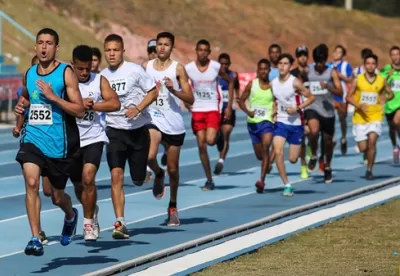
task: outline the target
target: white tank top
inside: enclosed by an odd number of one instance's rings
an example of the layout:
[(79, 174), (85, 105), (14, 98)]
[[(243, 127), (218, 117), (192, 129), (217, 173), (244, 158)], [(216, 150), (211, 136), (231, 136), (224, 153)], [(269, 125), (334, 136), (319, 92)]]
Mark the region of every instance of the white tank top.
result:
[[(105, 132), (104, 124), (102, 122), (102, 113), (91, 110), (86, 110), (83, 119), (76, 119), (80, 135), (80, 146), (84, 147), (91, 144), (99, 142), (109, 142)], [(96, 103), (102, 101), (101, 90), (101, 75), (99, 74), (91, 73), (88, 81), (84, 83), (79, 83), (79, 88), (83, 99), (84, 98), (89, 98), (93, 99), (93, 102)]]
[(221, 94), (219, 90), (217, 77), (218, 77), (221, 64), (215, 61), (210, 60), (209, 64), (205, 72), (200, 72), (195, 62), (194, 61), (186, 65), (186, 70), (191, 81), (193, 87), (194, 95), (194, 103), (191, 111), (198, 112), (220, 111)]
[(288, 106), (296, 108), (300, 103), (301, 97), (295, 92), (294, 87), (294, 81), (296, 78), (292, 75), (286, 80), (283, 84), (278, 77), (272, 81), (272, 86), (273, 94), (276, 99), (277, 103), (277, 122), (283, 123), (287, 125), (302, 125), (301, 117), (299, 113), (292, 114), (288, 114), (286, 110)]
[(158, 127), (161, 132), (172, 135), (176, 135), (185, 133), (185, 127), (181, 112), (180, 103), (182, 102), (176, 96), (169, 92), (162, 80), (166, 77), (172, 80), (174, 90), (181, 91), (176, 74), (178, 62), (174, 61), (172, 63), (165, 71), (159, 71), (154, 68), (154, 60), (150, 60), (147, 64), (146, 71), (156, 82), (161, 80), (161, 86), (157, 100), (150, 105), (148, 109), (151, 116), (151, 122)]

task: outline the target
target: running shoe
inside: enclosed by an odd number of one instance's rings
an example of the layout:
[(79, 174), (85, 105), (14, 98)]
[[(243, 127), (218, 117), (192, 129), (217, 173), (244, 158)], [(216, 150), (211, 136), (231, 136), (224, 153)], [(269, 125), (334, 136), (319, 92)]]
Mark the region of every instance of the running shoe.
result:
[(97, 240), (97, 236), (95, 234), (94, 229), (94, 225), (90, 224), (85, 224), (84, 227), (83, 232), (83, 236), (85, 241), (95, 241)]
[(301, 178), (304, 179), (308, 179), (309, 176), (308, 173), (307, 165), (302, 165), (301, 168)]
[(289, 196), (287, 197), (293, 196), (294, 192), (294, 190), (292, 186), (285, 186), (283, 192), (283, 196)]
[(212, 181), (206, 181), (205, 185), (202, 187), (200, 188), (204, 191), (210, 191), (215, 189), (215, 183)]
[(265, 184), (262, 180), (258, 180), (255, 185), (256, 187), (256, 192), (259, 193), (264, 193), (265, 188)]
[(347, 151), (347, 142), (346, 138), (341, 138), (341, 153), (342, 155), (346, 155)]
[(32, 238), (28, 243), (28, 244), (25, 249), (25, 254), (28, 255), (38, 256), (42, 256), (44, 252), (43, 246), (38, 237), (32, 237)]
[(75, 208), (73, 208), (73, 210), (75, 214), (74, 219), (72, 222), (68, 222), (64, 220), (64, 224), (62, 232), (60, 241), (61, 245), (65, 246), (69, 245), (72, 241), (73, 238), (76, 233), (76, 229), (78, 220), (78, 210)]
[(47, 245), (48, 244), (48, 240), (46, 235), (44, 231), (40, 231), (39, 234), (39, 238), (41, 242), (43, 245)]
[(332, 173), (332, 169), (330, 168), (325, 168), (324, 171), (324, 180), (326, 184), (328, 184), (332, 183), (333, 179)]
[(180, 220), (179, 220), (177, 208), (168, 208), (168, 215), (167, 226), (179, 226), (180, 224)]
[(156, 175), (154, 180), (153, 187), (152, 192), (153, 190), (153, 195), (157, 200), (162, 199), (165, 195), (165, 186), (164, 182), (165, 176), (165, 171), (162, 169), (160, 169), (160, 173), (157, 175)]
[(114, 224), (114, 229), (112, 234), (112, 238), (117, 239), (129, 239), (129, 233), (125, 225), (123, 225), (120, 221), (116, 221)]
[(368, 180), (374, 180), (375, 178), (372, 173), (371, 171), (367, 170), (366, 173), (365, 178)]
[(215, 165), (214, 173), (215, 175), (219, 175), (223, 170), (224, 164), (221, 162), (217, 162), (216, 167)]
[(94, 236), (95, 234), (96, 238), (98, 238), (100, 233), (100, 228), (98, 219), (98, 215), (99, 209), (98, 205), (96, 205), (95, 214), (94, 212), (93, 221), (93, 228)]
[(317, 157), (311, 157), (308, 164), (308, 168), (310, 171), (314, 171), (314, 170), (316, 166), (317, 161)]

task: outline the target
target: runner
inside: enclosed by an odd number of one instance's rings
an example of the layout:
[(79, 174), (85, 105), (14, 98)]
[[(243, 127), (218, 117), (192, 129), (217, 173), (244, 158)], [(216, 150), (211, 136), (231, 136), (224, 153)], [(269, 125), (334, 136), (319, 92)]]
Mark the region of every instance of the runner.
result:
[[(273, 142), (276, 156), (276, 165), (284, 185), (283, 196), (293, 196), (293, 189), (288, 180), (284, 162), (284, 146), (287, 141), (289, 144), (289, 160), (292, 164), (296, 163), (300, 155), (301, 145), (304, 138), (304, 128), (302, 120), (302, 110), (314, 102), (315, 98), (308, 89), (303, 86), (302, 82), (290, 73), (290, 69), (293, 65), (294, 59), (290, 54), (282, 54), (279, 58), (278, 65), (280, 76), (272, 81), (272, 89), (275, 100), (277, 114), (276, 119)], [(304, 97), (305, 101), (301, 104), (300, 96)]]
[(73, 165), (71, 169), (71, 180), (74, 185), (76, 196), (82, 205), (84, 214), (83, 225), (83, 236), (86, 241), (96, 241), (99, 235), (100, 229), (98, 221), (98, 214), (99, 208), (96, 204), (97, 196), (95, 181), (96, 174), (99, 168), (103, 151), (104, 144), (108, 142), (104, 127), (101, 123), (101, 114), (104, 112), (112, 112), (120, 109), (120, 103), (117, 95), (112, 89), (107, 79), (99, 74), (91, 73), (93, 53), (91, 47), (84, 45), (80, 45), (74, 48), (72, 56), (72, 65), (75, 73), (79, 81), (79, 87), (85, 109), (85, 113), (83, 118), (77, 120), (80, 136), (80, 152), (76, 157)]
[(341, 152), (344, 156), (347, 152), (347, 138), (346, 140), (347, 134), (347, 112), (348, 106), (345, 100), (347, 95), (347, 86), (353, 80), (352, 75), (353, 70), (351, 66), (348, 62), (344, 60), (347, 52), (345, 48), (341, 45), (336, 45), (333, 55), (333, 66), (337, 71), (338, 75), (340, 79), (343, 92), (343, 97), (341, 97), (334, 95), (334, 101), (335, 107), (337, 111), (340, 122), (342, 136), (340, 140), (341, 148)]
[(165, 186), (164, 184), (165, 172), (158, 164), (156, 159), (159, 146), (162, 143), (166, 145), (168, 158), (167, 163), (167, 169), (170, 181), (170, 199), (168, 209), (168, 213), (167, 226), (176, 226), (180, 225), (177, 209), (177, 195), (179, 183), (179, 163), (180, 151), (184, 141), (186, 131), (184, 121), (181, 114), (180, 101), (182, 101), (189, 105), (193, 104), (194, 99), (192, 90), (188, 82), (188, 77), (184, 66), (170, 58), (175, 42), (175, 37), (171, 33), (165, 32), (157, 34), (157, 58), (144, 63), (143, 66), (148, 74), (158, 82), (161, 82), (161, 87), (159, 95), (156, 101), (148, 108), (151, 116), (151, 124), (147, 125), (149, 129), (151, 141), (148, 160), (148, 164), (155, 173), (155, 178), (153, 186), (153, 194), (156, 199), (160, 199), (164, 197), (165, 193)]
[[(16, 127), (13, 128), (13, 135), (15, 138), (19, 138), (20, 134), (23, 132), (24, 126), (27, 120), (29, 111), (26, 109), (23, 116), (19, 115), (17, 117)], [(42, 187), (43, 193), (46, 197), (50, 197), (51, 195), (51, 185), (46, 177), (42, 177)], [(39, 237), (42, 244), (45, 245), (48, 243), (48, 240), (44, 230), (43, 229), (42, 230), (40, 216), (39, 219)], [(39, 63), (39, 60), (36, 55), (32, 58), (31, 62), (31, 66), (32, 66)], [(22, 94), (23, 90), (23, 86), (20, 86), (17, 92), (17, 98), (19, 99)], [(37, 203), (40, 206), (36, 208), (41, 209), (41, 200), (40, 197)]]
[[(247, 122), (247, 127), (257, 159), (261, 161), (261, 174), (255, 185), (257, 193), (263, 193), (265, 186), (265, 180), (269, 166), (270, 145), (271, 145), (274, 126), (273, 118), (274, 100), (271, 84), (268, 78), (270, 70), (270, 62), (266, 59), (261, 59), (257, 65), (257, 78), (248, 83), (240, 98), (239, 103), (240, 108), (248, 115)], [(249, 109), (246, 107), (246, 102), (249, 97)]]
[(93, 52), (92, 63), (91, 72), (94, 73), (100, 73), (100, 67), (102, 60), (102, 55), (100, 49), (96, 47), (92, 47), (92, 54)]
[[(377, 139), (381, 135), (382, 129), (383, 111), (382, 104), (387, 100), (391, 100), (394, 96), (392, 91), (385, 79), (381, 76), (376, 74), (376, 70), (378, 62), (378, 57), (373, 54), (365, 56), (364, 68), (366, 73), (362, 74), (359, 74), (353, 82), (348, 94), (346, 100), (356, 108), (353, 117), (353, 132), (356, 141), (361, 152), (367, 152), (368, 161), (366, 174), (365, 176), (367, 180), (373, 180), (374, 178), (372, 171), (375, 160)], [(384, 94), (388, 94), (386, 99)]]
[(22, 135), (20, 149), (15, 159), (21, 164), (26, 185), (26, 209), (32, 233), (32, 237), (25, 249), (25, 255), (43, 256), (44, 250), (39, 238), (40, 224), (40, 205), (37, 203), (40, 199), (38, 192), (40, 175), (48, 177), (52, 185), (51, 190), (53, 204), (60, 207), (65, 214), (64, 225), (61, 236), (61, 244), (65, 246), (69, 244), (76, 232), (78, 217), (78, 210), (72, 207), (71, 199), (64, 191), (69, 175), (69, 170), (74, 156), (79, 150), (79, 132), (76, 124), (75, 117), (83, 118), (84, 108), (78, 85), (77, 79), (71, 67), (55, 60), (55, 56), (59, 46), (59, 36), (54, 30), (46, 28), (39, 31), (36, 37), (36, 54), (39, 59), (39, 64), (31, 67), (25, 74), (23, 92), (16, 107), (16, 113), (22, 114), (29, 103), (29, 120)]
[(123, 187), (125, 166), (127, 159), (129, 166), (131, 179), (135, 185), (139, 186), (143, 185), (146, 175), (146, 167), (148, 158), (150, 143), (150, 136), (146, 124), (150, 123), (151, 118), (147, 111), (148, 106), (157, 99), (158, 91), (153, 80), (144, 70), (141, 66), (130, 62), (124, 61), (124, 43), (121, 36), (114, 34), (110, 34), (104, 40), (105, 57), (109, 67), (102, 70), (101, 74), (108, 79), (114, 91), (118, 94), (121, 104), (121, 108), (119, 111), (107, 113), (106, 118), (107, 126), (106, 131), (109, 142), (107, 146), (107, 161), (111, 172), (112, 198), (115, 216), (116, 216), (115, 228), (112, 234), (113, 239), (128, 239), (129, 235), (124, 217), (124, 210), (125, 200)]
[(269, 75), (269, 81), (271, 81), (277, 77), (279, 76), (279, 71), (278, 66), (279, 58), (282, 52), (282, 51), (281, 47), (277, 44), (273, 44), (269, 46), (268, 52), (271, 64), (271, 69)]
[(308, 78), (311, 92), (315, 97), (315, 102), (306, 108), (305, 115), (308, 122), (309, 131), (309, 137), (312, 153), (308, 166), (309, 170), (314, 171), (318, 159), (317, 154), (318, 141), (319, 131), (323, 132), (325, 162), (324, 171), (324, 175), (325, 183), (331, 183), (333, 179), (332, 176), (331, 162), (333, 154), (333, 138), (335, 131), (335, 112), (333, 101), (333, 95), (342, 96), (342, 90), (339, 77), (337, 71), (325, 65), (328, 57), (328, 48), (325, 44), (321, 44), (313, 50), (313, 57), (315, 65), (309, 67)]
[(152, 39), (148, 41), (147, 48), (148, 60), (152, 60), (157, 58), (157, 54), (156, 49), (157, 43), (156, 39)]
[(220, 125), (221, 117), (219, 109), (220, 97), (218, 90), (217, 78), (219, 76), (229, 81), (229, 90), (230, 92), (229, 101), (225, 110), (224, 119), (228, 121), (231, 117), (232, 111), (233, 89), (233, 81), (217, 61), (208, 59), (211, 52), (210, 43), (206, 40), (200, 40), (196, 45), (197, 60), (186, 65), (186, 70), (193, 86), (195, 100), (193, 106), (188, 108), (192, 113), (192, 128), (193, 132), (196, 136), (199, 149), (199, 153), (202, 164), (207, 180), (205, 184), (202, 188), (205, 191), (212, 190), (216, 187), (211, 174), (210, 162), (207, 150), (207, 145), (212, 146), (216, 144), (216, 138)]
[[(235, 125), (236, 119), (236, 112), (233, 103), (232, 106), (232, 114), (230, 120), (223, 119), (221, 125), (220, 130), (217, 136), (217, 146), (220, 153), (219, 159), (216, 165), (214, 170), (214, 174), (218, 175), (222, 172), (223, 168), (224, 161), (226, 157), (229, 150), (229, 145), (230, 135)], [(224, 67), (223, 70), (227, 72), (230, 78), (234, 80), (234, 99), (237, 99), (239, 96), (239, 90), (240, 86), (237, 73), (229, 70), (231, 63), (230, 57), (227, 53), (223, 53), (219, 56), (218, 60), (222, 67)], [(229, 82), (222, 78), (218, 77), (218, 82), (221, 89), (223, 102), (221, 116), (225, 115), (225, 110), (228, 105), (229, 99)]]
[(385, 113), (386, 117), (389, 127), (389, 135), (392, 143), (393, 149), (393, 163), (398, 165), (399, 161), (399, 147), (397, 141), (397, 137), (400, 137), (400, 48), (397, 46), (393, 46), (389, 51), (392, 62), (384, 67), (381, 74), (388, 82), (394, 92), (394, 98), (391, 100), (386, 102), (385, 109)]
[[(296, 50), (295, 54), (296, 56), (298, 67), (290, 71), (290, 73), (302, 82), (306, 88), (310, 87), (308, 86), (308, 75), (309, 67), (308, 62), (309, 52), (307, 46), (299, 46)], [(307, 152), (306, 139), (308, 135), (308, 129), (307, 122), (308, 121), (304, 120), (304, 131), (305, 135), (302, 142), (300, 155), (301, 161), (301, 178), (306, 180), (309, 176), (308, 173), (306, 157)], [(304, 98), (302, 97), (302, 102), (304, 102)]]

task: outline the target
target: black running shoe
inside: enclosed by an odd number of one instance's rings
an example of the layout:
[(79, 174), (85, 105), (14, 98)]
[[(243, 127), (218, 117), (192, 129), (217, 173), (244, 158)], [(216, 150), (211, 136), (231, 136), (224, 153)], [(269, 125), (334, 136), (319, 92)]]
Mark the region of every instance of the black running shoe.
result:
[(333, 179), (332, 173), (332, 169), (330, 168), (325, 168), (324, 173), (324, 179), (326, 184), (328, 184), (332, 183)]

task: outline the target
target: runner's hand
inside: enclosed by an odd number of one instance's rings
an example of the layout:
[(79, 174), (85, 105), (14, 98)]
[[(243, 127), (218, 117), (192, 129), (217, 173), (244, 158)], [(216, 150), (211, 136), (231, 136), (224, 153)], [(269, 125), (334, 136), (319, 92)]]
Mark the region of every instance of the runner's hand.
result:
[(253, 111), (249, 111), (247, 114), (250, 118), (254, 118), (255, 114), (255, 112)]
[(367, 112), (368, 108), (368, 105), (364, 103), (365, 104), (362, 104), (357, 108), (363, 113)]
[(135, 107), (137, 106), (132, 106), (130, 107), (125, 107), (126, 111), (125, 109), (125, 115), (128, 119), (132, 119), (136, 120), (139, 116), (140, 115), (139, 110)]
[(24, 114), (25, 109), (24, 104), (25, 106), (25, 100), (26, 102), (25, 98), (21, 97), (16, 105), (14, 109), (14, 114), (18, 116)]
[(47, 83), (42, 80), (38, 80), (37, 82), (36, 80), (36, 85), (37, 85), (39, 89), (45, 97), (51, 101), (56, 97), (56, 96), (53, 91), (50, 83)]
[(320, 82), (321, 87), (324, 89), (326, 89), (328, 86), (326, 82), (322, 81), (323, 82)]
[(20, 136), (20, 129), (18, 127), (14, 127), (12, 132), (14, 137), (17, 138)]
[(172, 80), (166, 77), (165, 76), (164, 81), (165, 85), (168, 90), (172, 93), (174, 91), (173, 82)]
[(85, 110), (89, 110), (93, 109), (93, 105), (94, 105), (93, 99), (89, 98), (84, 98), (83, 101), (84, 106)]
[(230, 108), (226, 108), (224, 114), (224, 119), (226, 120), (230, 120), (232, 115), (232, 109)]

